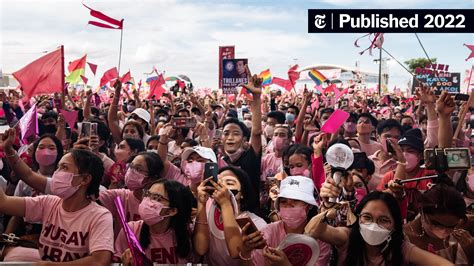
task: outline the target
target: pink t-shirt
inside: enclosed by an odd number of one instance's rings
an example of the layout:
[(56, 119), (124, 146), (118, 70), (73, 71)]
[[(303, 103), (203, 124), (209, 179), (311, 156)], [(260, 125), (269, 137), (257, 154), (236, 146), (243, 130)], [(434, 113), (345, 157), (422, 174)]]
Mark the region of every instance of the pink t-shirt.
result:
[(114, 227), (114, 235), (117, 236), (120, 231), (121, 227), (118, 221), (120, 221), (114, 202), (114, 200), (117, 196), (121, 198), (125, 213), (127, 222), (130, 221), (137, 221), (141, 219), (141, 218), (138, 212), (138, 208), (141, 201), (133, 195), (133, 191), (126, 189), (112, 189), (110, 190), (100, 191), (99, 196), (99, 200), (105, 208), (106, 208), (112, 213), (115, 222), (118, 222)]
[(62, 207), (63, 200), (57, 196), (49, 195), (44, 196), (30, 197), (25, 197), (25, 221), (30, 222), (42, 222), (43, 226), (39, 242), (39, 252), (41, 259), (59, 262), (73, 261), (88, 256), (97, 251), (108, 251), (113, 252), (113, 225), (112, 216), (108, 210), (94, 202), (92, 202), (82, 209), (74, 212), (67, 212)]
[(274, 152), (272, 152), (267, 154), (262, 158), (261, 163), (261, 181), (267, 181), (268, 176), (269, 177), (274, 177), (279, 171), (280, 173), (280, 167), (281, 169), (283, 163), (282, 158), (278, 158)]
[[(178, 256), (177, 250), (177, 246), (174, 231), (171, 229), (162, 234), (154, 234), (150, 232), (150, 243), (145, 250), (146, 257), (154, 263), (163, 264), (181, 264), (189, 262), (193, 262), (192, 255), (192, 249), (189, 258), (182, 258)], [(122, 229), (116, 239), (115, 246), (115, 256), (120, 258), (124, 251), (129, 248), (127, 242), (126, 237)], [(128, 223), (132, 231), (138, 239), (140, 234), (141, 229), (143, 224), (143, 220), (138, 221), (133, 221)]]
[[(274, 222), (269, 224), (260, 231), (265, 235), (263, 236), (267, 243), (267, 246), (275, 248), (283, 241), (287, 234), (284, 227), (284, 223), (281, 221), (277, 221), (279, 222)], [(263, 254), (263, 249), (255, 249), (252, 253), (252, 257), (254, 265), (265, 265)]]
[(41, 257), (40, 257), (38, 249), (30, 248), (28, 248), (19, 246), (17, 247), (12, 247), (7, 253), (4, 257), (3, 260), (5, 262), (36, 262), (41, 261)]

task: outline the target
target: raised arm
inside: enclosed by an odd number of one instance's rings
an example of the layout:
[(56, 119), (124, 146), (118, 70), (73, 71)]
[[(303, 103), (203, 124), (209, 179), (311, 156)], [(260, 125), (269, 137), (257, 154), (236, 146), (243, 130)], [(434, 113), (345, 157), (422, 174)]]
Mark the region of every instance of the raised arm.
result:
[[(16, 133), (15, 129), (8, 129), (5, 133), (2, 139), (2, 145), (9, 165), (15, 173), (16, 178), (20, 178), (22, 180), (27, 184), (37, 190), (44, 193), (46, 187), (47, 181), (47, 177), (44, 176), (35, 172), (26, 164), (19, 157), (17, 153), (13, 148), (13, 143), (16, 137)], [(20, 215), (15, 216), (23, 216), (24, 212)], [(12, 181), (14, 182), (18, 180), (18, 179)]]
[[(311, 102), (311, 93), (310, 93), (306, 91), (304, 97), (303, 101), (297, 120), (298, 121), (296, 125), (295, 135), (295, 139), (300, 140), (302, 139), (303, 132), (304, 126), (304, 121), (306, 113), (307, 105), (308, 107), (310, 100)], [(304, 144), (306, 143), (301, 143)]]
[(443, 91), (440, 97), (436, 103), (436, 110), (438, 114), (439, 118), (439, 123), (438, 138), (439, 148), (447, 148), (451, 147), (452, 143), (452, 139), (453, 133), (450, 117), (455, 108), (455, 104), (453, 98), (446, 92), (448, 91)]
[(206, 187), (207, 182), (213, 177), (209, 177), (211, 178), (204, 179), (200, 184), (197, 189), (198, 193), (197, 198), (197, 213), (193, 235), (193, 246), (196, 253), (200, 256), (204, 256), (208, 252), (209, 248), (209, 243), (210, 239), (208, 222), (207, 218), (206, 209), (206, 203), (209, 198), (209, 194), (207, 192), (208, 187)]
[(24, 217), (25, 215), (25, 201), (23, 197), (19, 197), (7, 196), (3, 190), (4, 189), (0, 189), (0, 213), (3, 213), (12, 216), (17, 216)]
[(121, 91), (121, 83), (118, 78), (114, 85), (115, 91), (113, 99), (109, 109), (108, 116), (108, 122), (109, 128), (112, 134), (112, 136), (116, 144), (119, 144), (122, 140), (121, 130), (119, 124), (118, 115), (117, 117), (118, 109), (118, 105), (120, 97)]
[(438, 119), (435, 108), (436, 97), (431, 89), (427, 87), (423, 86), (418, 92), (418, 96), (420, 100), (420, 106), (426, 107), (427, 119), (427, 134), (425, 142), (425, 148), (432, 148), (438, 145), (438, 132), (439, 128)]
[(90, 90), (86, 92), (86, 96), (84, 106), (84, 110), (83, 108), (84, 114), (84, 119), (85, 121), (89, 121), (91, 116), (91, 104), (92, 90), (91, 92)]
[(168, 144), (170, 140), (170, 136), (174, 134), (174, 130), (171, 125), (172, 124), (166, 124), (161, 131), (158, 147), (158, 154), (160, 157), (164, 165), (163, 172), (166, 176), (171, 165), (171, 164), (168, 159)]
[(250, 143), (253, 149), (257, 154), (261, 154), (262, 146), (262, 141), (261, 134), (262, 136), (261, 118), (262, 114), (261, 113), (261, 86), (263, 79), (258, 77), (256, 74), (252, 76), (247, 64), (246, 68), (247, 72), (248, 84), (243, 84), (243, 86), (253, 94), (253, 99), (251, 107), (252, 107), (252, 126)]

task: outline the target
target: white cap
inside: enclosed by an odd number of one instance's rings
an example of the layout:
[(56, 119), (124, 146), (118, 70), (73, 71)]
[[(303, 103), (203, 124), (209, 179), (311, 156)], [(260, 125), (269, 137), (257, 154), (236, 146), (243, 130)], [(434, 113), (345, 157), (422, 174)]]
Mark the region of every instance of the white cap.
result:
[(303, 176), (289, 176), (281, 181), (280, 188), (280, 192), (277, 199), (276, 204), (277, 208), (279, 205), (279, 198), (285, 198), (289, 199), (298, 200), (308, 203), (308, 204), (316, 206), (316, 201), (314, 197), (314, 190), (315, 188), (313, 180), (307, 177)]
[(183, 161), (187, 160), (190, 155), (195, 152), (200, 156), (205, 159), (207, 159), (214, 163), (217, 163), (217, 158), (213, 150), (209, 148), (200, 146), (193, 146), (195, 147), (191, 147), (185, 148), (181, 156), (181, 158)]
[(151, 117), (149, 113), (149, 112), (142, 108), (136, 108), (132, 113), (132, 114), (136, 114), (138, 117), (142, 119), (148, 123), (150, 123), (150, 119)]

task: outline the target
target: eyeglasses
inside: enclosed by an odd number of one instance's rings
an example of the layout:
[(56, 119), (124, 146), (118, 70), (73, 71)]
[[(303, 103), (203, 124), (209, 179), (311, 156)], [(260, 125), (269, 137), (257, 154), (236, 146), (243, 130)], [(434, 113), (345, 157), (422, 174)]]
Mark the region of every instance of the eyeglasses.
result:
[[(393, 222), (392, 221), (389, 217), (383, 216), (379, 217), (375, 220), (375, 221), (378, 225), (386, 229), (388, 229)], [(369, 214), (367, 213), (363, 213), (359, 215), (359, 219), (360, 223), (365, 224), (369, 224), (374, 222), (374, 218)]]
[(160, 202), (164, 200), (168, 202), (170, 200), (160, 194), (150, 192), (149, 190), (145, 189), (143, 189), (143, 197), (147, 197), (154, 201)]
[(139, 167), (134, 165), (135, 164), (131, 164), (130, 163), (129, 168), (137, 171), (138, 172), (147, 176), (149, 174), (148, 171), (145, 170)]

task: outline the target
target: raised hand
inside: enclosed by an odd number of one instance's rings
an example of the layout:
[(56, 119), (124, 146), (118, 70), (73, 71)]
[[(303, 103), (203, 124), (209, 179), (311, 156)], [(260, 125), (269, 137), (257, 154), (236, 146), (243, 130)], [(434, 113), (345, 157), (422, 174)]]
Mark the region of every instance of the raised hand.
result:
[(453, 98), (449, 95), (447, 91), (443, 91), (440, 96), (436, 103), (436, 111), (437, 111), (439, 115), (449, 116), (455, 109), (455, 103)]
[(259, 77), (257, 76), (259, 75), (254, 75), (252, 76), (250, 71), (248, 67), (248, 65), (246, 65), (247, 74), (247, 78), (248, 80), (247, 84), (239, 84), (244, 87), (252, 93), (252, 94), (256, 95), (258, 94), (259, 96), (262, 92), (262, 85), (263, 79)]
[(421, 86), (417, 91), (417, 95), (421, 103), (422, 104), (436, 103), (436, 97), (433, 91), (427, 86)]

